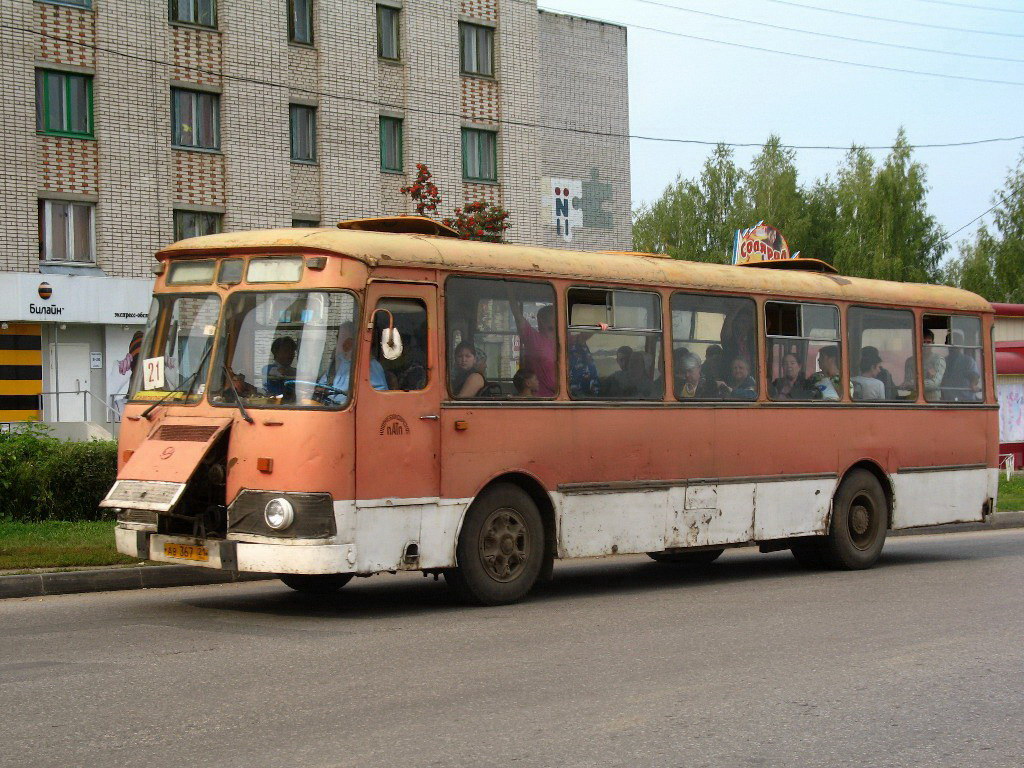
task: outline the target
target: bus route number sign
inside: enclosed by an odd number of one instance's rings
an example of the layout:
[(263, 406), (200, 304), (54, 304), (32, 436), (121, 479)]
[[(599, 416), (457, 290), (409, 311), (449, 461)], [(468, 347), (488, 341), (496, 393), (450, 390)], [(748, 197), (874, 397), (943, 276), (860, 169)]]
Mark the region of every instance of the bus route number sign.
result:
[(156, 389), (162, 389), (164, 386), (164, 356), (152, 358), (143, 360), (143, 389), (149, 390)]

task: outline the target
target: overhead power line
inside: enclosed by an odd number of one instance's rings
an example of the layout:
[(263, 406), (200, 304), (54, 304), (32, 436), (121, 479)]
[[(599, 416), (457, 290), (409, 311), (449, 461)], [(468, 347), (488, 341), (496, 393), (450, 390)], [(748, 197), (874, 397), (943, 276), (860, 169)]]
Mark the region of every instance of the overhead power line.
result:
[(789, 0), (763, 0), (763, 1), (802, 9), (809, 10), (894, 24), (965, 33), (1014, 38), (1024, 38), (1024, 34), (976, 29), (934, 24), (882, 17), (829, 8), (807, 5)]
[(754, 25), (759, 27), (797, 33), (811, 36), (890, 48), (965, 58), (1016, 63), (1024, 63), (1024, 59), (1016, 58), (967, 53), (865, 39), (785, 26), (756, 20), (730, 16), (711, 12), (678, 6), (654, 0), (633, 0), (633, 2), (714, 18)]
[[(789, 51), (783, 51), (746, 44), (716, 39), (648, 26), (593, 16), (586, 16), (591, 20), (618, 26), (626, 26), (632, 29), (638, 29), (682, 38), (793, 58), (838, 64), (873, 70), (919, 75), (944, 79), (1002, 85), (1024, 86), (1024, 81), (1006, 80), (940, 73), (931, 71), (911, 69), (831, 58)], [(541, 8), (553, 12), (558, 12), (552, 9)], [(773, 2), (778, 0), (767, 0)]]
[[(978, 221), (996, 209), (1001, 204), (1011, 205), (1010, 201), (1004, 196), (997, 192), (996, 195), (999, 199), (998, 201), (985, 211), (978, 215), (962, 226), (948, 235), (942, 238), (941, 242), (946, 242), (950, 240), (956, 235), (965, 229)], [(1011, 191), (1011, 197), (1021, 193), (1021, 187)]]
[(1024, 14), (1024, 10), (1016, 9), (998, 8), (1000, 7), (974, 5), (969, 3), (961, 3), (950, 0), (917, 0), (917, 2), (954, 7), (966, 10), (987, 11), (1015, 14)]
[[(78, 40), (1, 22), (0, 28), (49, 39), (131, 60), (220, 77), (226, 80), (253, 84), (347, 102), (434, 116), (461, 118), (461, 113), (418, 107), (412, 107), (392, 102), (361, 98), (325, 91), (298, 87), (291, 84), (227, 73), (194, 65), (176, 64), (165, 60), (131, 53), (106, 46), (85, 43)], [(760, 148), (765, 146), (765, 142), (734, 142), (676, 137), (668, 137), (587, 129), (502, 118), (492, 121), (496, 124), (572, 133), (605, 138), (622, 138), (665, 143), (704, 146), (722, 145), (737, 148)], [(907, 146), (911, 150), (966, 147), (986, 144), (1024, 141), (1023, 135), (948, 142), (912, 144)], [(894, 149), (892, 145), (851, 145), (817, 145), (779, 144), (781, 148), (797, 150), (828, 150), (845, 152), (855, 147), (866, 150), (887, 151)]]

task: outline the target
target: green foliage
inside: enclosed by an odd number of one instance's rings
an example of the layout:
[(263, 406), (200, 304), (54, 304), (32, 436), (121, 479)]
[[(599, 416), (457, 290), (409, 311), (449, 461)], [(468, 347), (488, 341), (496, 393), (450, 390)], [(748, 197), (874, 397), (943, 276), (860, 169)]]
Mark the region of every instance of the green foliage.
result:
[(795, 151), (782, 147), (780, 138), (772, 134), (746, 171), (735, 166), (731, 150), (719, 144), (709, 157), (697, 179), (678, 178), (656, 202), (634, 210), (634, 249), (667, 253), (676, 258), (729, 263), (734, 231), (764, 221), (782, 230), (794, 251), (834, 264), (843, 274), (906, 281), (931, 281), (940, 278), (938, 263), (946, 249), (942, 229), (926, 210), (926, 169), (913, 160), (910, 145), (901, 129), (890, 153), (879, 166), (867, 150), (853, 146), (833, 177), (826, 176), (806, 188), (799, 183)]
[(9, 434), (0, 434), (0, 519), (22, 521), (55, 520), (102, 520), (110, 517), (106, 510), (100, 511), (97, 506), (115, 480), (117, 448), (114, 441), (66, 442), (52, 437), (45, 425), (29, 422)]
[(138, 563), (138, 560), (120, 554), (116, 551), (113, 521), (63, 521), (17, 522), (0, 520), (0, 569), (91, 567), (118, 564)]
[(985, 224), (979, 228), (973, 241), (960, 243), (960, 256), (949, 263), (944, 271), (944, 280), (949, 283), (978, 293), (991, 301), (1017, 303), (1024, 303), (1024, 151), (1014, 167), (1008, 172), (1003, 189), (996, 191), (994, 198), (994, 233)]

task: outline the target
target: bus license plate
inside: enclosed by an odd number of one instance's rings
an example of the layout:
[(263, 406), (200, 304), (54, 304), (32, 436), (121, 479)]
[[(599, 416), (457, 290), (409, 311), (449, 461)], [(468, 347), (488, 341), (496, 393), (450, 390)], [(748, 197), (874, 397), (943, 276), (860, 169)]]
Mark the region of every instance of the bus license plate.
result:
[(174, 558), (202, 562), (209, 562), (209, 552), (208, 548), (204, 546), (183, 544), (171, 542), (166, 542), (163, 546), (164, 556)]

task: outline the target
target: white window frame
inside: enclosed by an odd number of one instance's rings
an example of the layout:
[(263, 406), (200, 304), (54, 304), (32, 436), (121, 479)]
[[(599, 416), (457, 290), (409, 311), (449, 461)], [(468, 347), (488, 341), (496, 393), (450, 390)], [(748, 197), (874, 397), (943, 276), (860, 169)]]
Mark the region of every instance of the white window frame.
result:
[[(41, 255), (41, 260), (48, 263), (85, 264), (96, 264), (95, 241), (95, 204), (87, 201), (63, 200), (44, 199), (43, 233)], [(53, 244), (51, 236), (53, 225), (54, 210), (55, 206), (61, 206), (69, 209), (65, 224), (65, 242), (74, 244), (74, 227), (75, 206), (85, 207), (89, 213), (89, 243), (87, 259), (77, 259), (66, 254), (62, 257), (58, 257), (53, 254)]]

